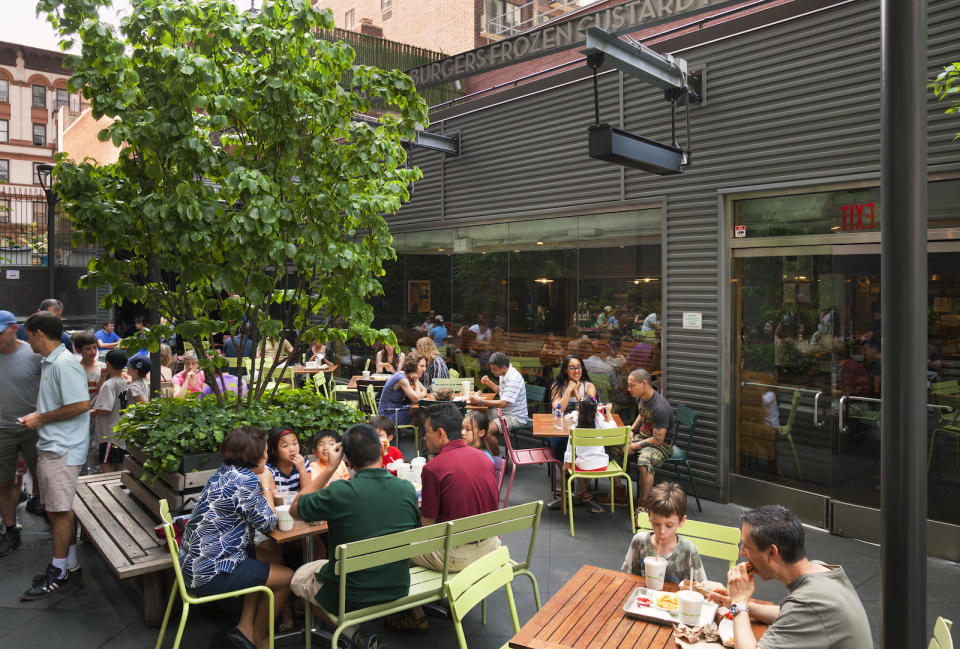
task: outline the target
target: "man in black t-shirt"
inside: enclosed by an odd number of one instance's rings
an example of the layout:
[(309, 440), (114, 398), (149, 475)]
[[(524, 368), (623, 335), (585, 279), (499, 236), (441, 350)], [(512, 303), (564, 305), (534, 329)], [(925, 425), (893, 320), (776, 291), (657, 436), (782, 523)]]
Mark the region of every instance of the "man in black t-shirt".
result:
[(672, 455), (676, 423), (676, 419), (671, 404), (651, 386), (651, 375), (646, 370), (636, 369), (630, 373), (627, 384), (628, 392), (637, 399), (639, 414), (632, 426), (633, 434), (629, 449), (632, 454), (636, 453), (637, 461), (640, 471), (640, 487), (639, 508), (645, 508), (647, 495), (653, 486), (655, 471)]

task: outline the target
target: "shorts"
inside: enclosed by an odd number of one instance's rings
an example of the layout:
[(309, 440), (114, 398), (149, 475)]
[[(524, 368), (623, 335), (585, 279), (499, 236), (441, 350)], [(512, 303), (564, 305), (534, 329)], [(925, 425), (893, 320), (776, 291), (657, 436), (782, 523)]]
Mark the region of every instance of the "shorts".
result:
[(18, 457), (18, 452), (23, 454), (27, 464), (28, 469), (33, 476), (37, 476), (37, 449), (38, 431), (20, 427), (18, 428), (8, 428), (0, 429), (0, 483), (12, 482), (16, 476)]
[(99, 444), (98, 450), (98, 462), (104, 464), (112, 463), (113, 464), (118, 464), (123, 462), (123, 458), (126, 453), (125, 449), (108, 442)]
[[(511, 415), (504, 414), (503, 417), (509, 429), (513, 429), (515, 430), (530, 423), (530, 419), (525, 418), (521, 419)], [(487, 413), (489, 421), (497, 423), (499, 429), (500, 423), (496, 409), (489, 409)], [(501, 428), (500, 432), (502, 436), (504, 432)]]
[(637, 466), (646, 468), (651, 474), (655, 473), (656, 469), (660, 468), (667, 459), (673, 455), (673, 446), (668, 444), (664, 444), (658, 447), (654, 446), (645, 446), (638, 451)]
[(229, 592), (266, 584), (270, 573), (270, 564), (254, 558), (248, 558), (236, 566), (233, 571), (216, 574), (210, 581), (198, 587), (186, 589), (192, 596), (201, 597)]
[(321, 559), (301, 565), (295, 572), (290, 584), (290, 589), (293, 594), (313, 604), (317, 604), (316, 597), (320, 590), (323, 584), (317, 578), (317, 574), (320, 570), (328, 561), (327, 559)]
[(66, 512), (71, 511), (77, 488), (77, 484), (82, 465), (68, 465), (66, 461), (66, 455), (59, 455), (52, 452), (39, 450), (37, 465), (41, 499), (47, 512)]

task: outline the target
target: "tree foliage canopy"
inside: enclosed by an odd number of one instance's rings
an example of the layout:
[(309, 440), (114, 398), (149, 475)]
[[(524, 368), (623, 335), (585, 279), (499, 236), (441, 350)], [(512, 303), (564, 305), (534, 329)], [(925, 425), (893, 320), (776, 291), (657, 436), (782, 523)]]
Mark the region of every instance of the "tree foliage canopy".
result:
[[(40, 0), (37, 5), (62, 36), (64, 49), (79, 39), (83, 54), (65, 62), (74, 67), (70, 85), (90, 100), (93, 116), (114, 119), (99, 135), (121, 149), (119, 161), (108, 165), (60, 160), (56, 170), (57, 188), (73, 224), (85, 243), (101, 247), (103, 253), (91, 262), (82, 286), (110, 285), (104, 307), (131, 301), (155, 308), (198, 348), (215, 332), (237, 333), (237, 322), (252, 323), (262, 342), (288, 331), (288, 340), (301, 349), (314, 340), (392, 338), (392, 332), (371, 329), (372, 311), (366, 299), (381, 292), (382, 262), (396, 257), (384, 215), (396, 212), (421, 172), (407, 166), (402, 140), (427, 123), (427, 109), (409, 77), (398, 71), (353, 65), (354, 52), (347, 44), (324, 41), (317, 34), (334, 26), (330, 13), (314, 9), (308, 0), (265, 0), (260, 12), (239, 13), (231, 0), (133, 0), (131, 15), (123, 20), (118, 33), (97, 18), (96, 10), (110, 0)], [(377, 128), (353, 120), (354, 114), (368, 112), (374, 96), (388, 109)], [(260, 397), (276, 363), (270, 359), (252, 396)], [(147, 342), (152, 350), (166, 332), (154, 327)], [(341, 329), (332, 325), (339, 317), (345, 324)]]
[[(949, 101), (950, 107), (945, 111), (947, 114), (960, 115), (960, 60), (944, 67), (944, 69), (931, 84), (938, 99)], [(955, 139), (960, 139), (960, 132), (958, 132)]]

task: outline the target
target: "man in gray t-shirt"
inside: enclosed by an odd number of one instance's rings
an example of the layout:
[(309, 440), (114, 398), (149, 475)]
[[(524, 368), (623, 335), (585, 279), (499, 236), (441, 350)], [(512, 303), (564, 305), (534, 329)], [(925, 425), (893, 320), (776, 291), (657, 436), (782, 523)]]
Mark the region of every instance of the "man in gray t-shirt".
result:
[(636, 399), (639, 413), (632, 426), (633, 435), (629, 449), (631, 453), (635, 453), (640, 470), (639, 489), (639, 507), (644, 509), (647, 496), (653, 486), (655, 473), (672, 454), (676, 424), (676, 420), (671, 404), (658, 392), (653, 388), (651, 375), (645, 369), (636, 369), (629, 374), (627, 384), (629, 393)]
[[(795, 515), (784, 507), (772, 504), (742, 513), (741, 555), (746, 557), (749, 563), (740, 563), (728, 572), (728, 590), (721, 589), (710, 595), (712, 599), (730, 607), (733, 620), (735, 642), (738, 648), (795, 649), (814, 647), (818, 649), (872, 649), (873, 645), (868, 618), (857, 593), (841, 567), (808, 560), (805, 555), (803, 527)], [(751, 564), (760, 580), (777, 579), (790, 591), (780, 606), (750, 602), (756, 583), (747, 570)], [(758, 642), (750, 624), (751, 619), (770, 625)]]
[[(30, 472), (34, 479), (34, 494), (38, 494), (38, 484), (36, 480), (37, 433), (19, 424), (17, 419), (34, 411), (36, 407), (40, 374), (40, 356), (32, 351), (29, 345), (19, 340), (17, 336), (18, 325), (13, 314), (8, 311), (0, 311), (0, 515), (7, 527), (7, 533), (0, 538), (0, 557), (7, 555), (20, 545), (19, 533), (16, 527), (16, 510), (19, 495), (16, 483), (16, 469), (19, 452), (24, 454)], [(35, 495), (36, 505), (40, 505), (39, 496)]]

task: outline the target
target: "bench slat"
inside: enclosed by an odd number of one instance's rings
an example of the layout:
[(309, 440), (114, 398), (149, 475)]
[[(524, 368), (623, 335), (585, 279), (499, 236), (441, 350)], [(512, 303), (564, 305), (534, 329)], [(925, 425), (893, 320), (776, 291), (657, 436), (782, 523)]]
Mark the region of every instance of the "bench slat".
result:
[[(87, 491), (90, 496), (84, 499), (84, 504), (87, 508), (98, 520), (103, 530), (111, 539), (114, 546), (122, 552), (129, 562), (133, 563), (139, 558), (145, 555), (143, 548), (132, 538), (131, 534), (126, 528), (134, 525), (124, 525), (124, 514), (109, 507), (111, 499), (105, 491), (96, 487), (102, 487), (104, 483), (98, 485), (88, 486)], [(106, 504), (100, 497), (101, 492), (108, 496)]]
[(147, 531), (153, 546), (160, 546), (166, 548), (165, 543), (158, 538), (152, 531), (158, 522), (151, 518), (144, 509), (137, 504), (128, 493), (125, 492), (122, 483), (117, 482), (108, 485), (107, 488), (114, 498), (127, 513), (143, 530)]
[(80, 495), (80, 489), (78, 489), (78, 497), (74, 499), (73, 508), (74, 513), (81, 526), (99, 553), (119, 578), (124, 578), (123, 569), (131, 566), (129, 559), (117, 548), (109, 534), (104, 530), (97, 519), (86, 506)]
[(139, 522), (131, 519), (126, 509), (122, 507), (113, 493), (108, 490), (111, 483), (102, 482), (90, 486), (91, 493), (96, 497), (100, 504), (110, 515), (134, 544), (126, 554), (132, 558), (148, 552), (157, 546), (155, 535), (147, 532)]

